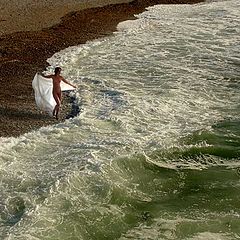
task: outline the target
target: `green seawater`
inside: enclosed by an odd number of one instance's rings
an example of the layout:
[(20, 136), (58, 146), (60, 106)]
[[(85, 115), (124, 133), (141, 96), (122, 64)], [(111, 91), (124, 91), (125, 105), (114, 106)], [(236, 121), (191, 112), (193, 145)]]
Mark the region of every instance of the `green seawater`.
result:
[(64, 76), (79, 86), (74, 94), (81, 113), (72, 119), (28, 133), (17, 138), (0, 138), (0, 239), (9, 240), (109, 240), (118, 239), (161, 240), (170, 239), (219, 240), (240, 239), (240, 104), (240, 75), (239, 66), (240, 6), (238, 0), (207, 2), (194, 5), (158, 5), (148, 9), (134, 20), (121, 23), (113, 36), (69, 48), (56, 54), (48, 60), (51, 65), (49, 72), (56, 66), (62, 66)]
[[(73, 162), (74, 157), (81, 154), (82, 149), (78, 146), (68, 151), (69, 146), (62, 146), (67, 152), (65, 156), (61, 153), (61, 158), (56, 156), (55, 163), (47, 161), (55, 161), (50, 157), (42, 157), (36, 166), (44, 165), (48, 169), (41, 169), (43, 177), (31, 175), (37, 171), (30, 166), (18, 169), (19, 176), (14, 176), (1, 170), (2, 184), (5, 188), (5, 206), (1, 212), (1, 235), (7, 239), (238, 239), (240, 233), (239, 204), (240, 191), (239, 193), (240, 176), (238, 164), (239, 154), (239, 134), (240, 128), (237, 122), (226, 121), (215, 125), (211, 131), (198, 131), (187, 137), (181, 138), (181, 146), (151, 152), (137, 153), (127, 156), (118, 157), (100, 165), (90, 162), (70, 168), (67, 162)], [(33, 152), (43, 150), (36, 146)], [(23, 156), (25, 148), (19, 149)], [(23, 168), (28, 175), (23, 177)], [(11, 165), (17, 165), (17, 161)], [(57, 177), (53, 176), (56, 171)], [(33, 160), (34, 156), (28, 158)], [(36, 162), (39, 157), (35, 157)]]

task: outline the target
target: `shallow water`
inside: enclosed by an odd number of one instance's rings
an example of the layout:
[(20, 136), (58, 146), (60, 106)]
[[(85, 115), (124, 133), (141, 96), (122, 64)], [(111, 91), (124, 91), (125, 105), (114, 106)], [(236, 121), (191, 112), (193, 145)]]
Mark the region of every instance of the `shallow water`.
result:
[(0, 235), (2, 239), (181, 239), (240, 239), (240, 190), (239, 159), (240, 155), (239, 92), (239, 55), (240, 25), (239, 2), (234, 0), (188, 5), (162, 5), (152, 7), (139, 16), (137, 20), (119, 23), (119, 30), (114, 36), (67, 49), (54, 55), (49, 61), (53, 67), (60, 64), (63, 68), (65, 76), (79, 86), (76, 96), (81, 111), (80, 115), (63, 123), (26, 134), (18, 138), (1, 139), (0, 202)]

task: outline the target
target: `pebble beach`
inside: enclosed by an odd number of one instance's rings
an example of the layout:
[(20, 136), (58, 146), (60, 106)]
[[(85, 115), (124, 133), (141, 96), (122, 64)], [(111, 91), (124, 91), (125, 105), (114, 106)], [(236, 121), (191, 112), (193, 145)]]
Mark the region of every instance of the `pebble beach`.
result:
[[(36, 107), (34, 97), (34, 93), (31, 85), (33, 77), (37, 71), (43, 71), (47, 64), (46, 60), (55, 53), (70, 46), (82, 44), (95, 39), (105, 37), (110, 35), (115, 31), (118, 24), (123, 21), (136, 18), (134, 15), (143, 12), (149, 6), (159, 4), (193, 4), (201, 1), (198, 0), (172, 0), (120, 1), (93, 1), (89, 2), (69, 1), (16, 1), (11, 1), (0, 0), (0, 79), (1, 83), (0, 94), (0, 137), (15, 137), (28, 132), (50, 124), (55, 124), (56, 120), (41, 112)], [(64, 121), (66, 116), (71, 110), (71, 104), (67, 97), (64, 97), (60, 121)]]

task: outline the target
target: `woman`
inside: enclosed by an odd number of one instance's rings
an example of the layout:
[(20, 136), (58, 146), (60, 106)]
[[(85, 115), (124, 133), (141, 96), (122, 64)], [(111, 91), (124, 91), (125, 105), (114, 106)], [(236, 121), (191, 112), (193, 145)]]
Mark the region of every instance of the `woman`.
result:
[(58, 116), (60, 109), (62, 97), (61, 87), (60, 85), (61, 81), (62, 81), (71, 86), (75, 88), (77, 87), (70, 83), (66, 80), (60, 75), (61, 71), (61, 69), (60, 67), (56, 67), (55, 70), (55, 74), (53, 75), (44, 76), (43, 74), (39, 74), (45, 78), (52, 78), (53, 82), (53, 89), (52, 93), (54, 98), (56, 102), (56, 106), (54, 108), (53, 112), (53, 116), (55, 116), (58, 121)]

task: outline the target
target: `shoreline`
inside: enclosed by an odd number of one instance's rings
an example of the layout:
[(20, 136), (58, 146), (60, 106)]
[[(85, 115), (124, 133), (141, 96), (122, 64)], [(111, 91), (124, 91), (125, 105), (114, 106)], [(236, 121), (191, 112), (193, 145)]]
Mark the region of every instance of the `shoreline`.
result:
[[(2, 84), (0, 91), (0, 137), (15, 137), (33, 130), (36, 130), (43, 126), (55, 124), (59, 122), (45, 114), (40, 113), (35, 104), (34, 94), (32, 88), (32, 81), (33, 77), (37, 71), (41, 71), (49, 64), (45, 61), (55, 53), (68, 47), (85, 43), (92, 40), (112, 35), (119, 23), (126, 20), (136, 19), (134, 15), (145, 11), (146, 7), (158, 4), (191, 4), (203, 2), (202, 0), (137, 0), (127, 3), (113, 4), (100, 7), (89, 8), (78, 11), (70, 12), (61, 18), (61, 22), (50, 27), (35, 31), (28, 31), (9, 33), (11, 34), (0, 35), (0, 80)], [(63, 122), (71, 110), (71, 104), (68, 98), (64, 97), (60, 118)]]
[[(14, 0), (8, 1), (4, 0), (0, 0), (0, 36), (4, 34), (9, 34), (14, 32), (25, 31), (38, 31), (44, 28), (48, 28), (61, 22), (61, 18), (73, 11), (78, 11), (90, 8), (101, 7), (105, 5), (110, 5), (108, 0), (68, 0), (40, 0), (36, 1), (30, 0)], [(133, 0), (111, 0), (111, 4), (127, 3)]]

